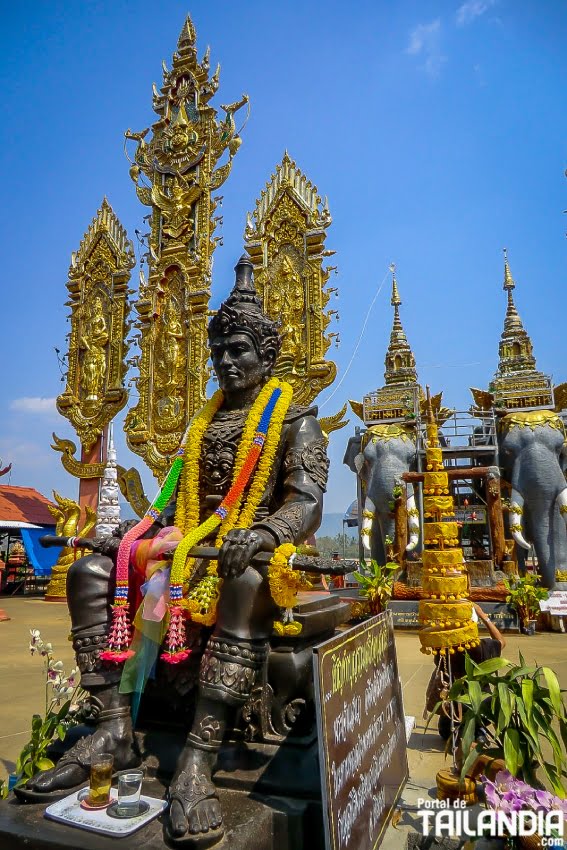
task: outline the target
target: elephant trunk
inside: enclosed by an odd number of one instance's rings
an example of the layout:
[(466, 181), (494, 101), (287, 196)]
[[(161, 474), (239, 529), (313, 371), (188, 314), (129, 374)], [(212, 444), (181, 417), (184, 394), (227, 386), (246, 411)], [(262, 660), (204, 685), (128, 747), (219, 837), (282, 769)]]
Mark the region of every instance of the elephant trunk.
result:
[(513, 488), (511, 495), (510, 508), (509, 508), (511, 516), (510, 531), (516, 544), (528, 551), (532, 546), (524, 539), (523, 510), (524, 500), (520, 493)]
[(410, 494), (407, 498), (407, 513), (408, 519), (409, 541), (405, 551), (413, 551), (418, 544), (420, 535), (419, 513), (416, 507), (415, 492), (412, 484)]
[(363, 546), (365, 559), (371, 560), (371, 539), (372, 529), (375, 513), (375, 504), (367, 495), (364, 502), (364, 506), (362, 514), (362, 518), (361, 538)]

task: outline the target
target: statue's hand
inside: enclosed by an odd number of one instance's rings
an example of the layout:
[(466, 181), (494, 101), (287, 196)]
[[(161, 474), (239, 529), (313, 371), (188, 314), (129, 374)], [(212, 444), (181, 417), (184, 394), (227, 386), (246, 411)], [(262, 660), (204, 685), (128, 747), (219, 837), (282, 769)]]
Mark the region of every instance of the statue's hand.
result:
[(275, 545), (272, 536), (265, 532), (248, 529), (233, 529), (227, 533), (219, 553), (218, 563), (219, 567), (219, 575), (224, 578), (238, 577), (245, 571), (254, 555), (261, 551), (273, 551)]

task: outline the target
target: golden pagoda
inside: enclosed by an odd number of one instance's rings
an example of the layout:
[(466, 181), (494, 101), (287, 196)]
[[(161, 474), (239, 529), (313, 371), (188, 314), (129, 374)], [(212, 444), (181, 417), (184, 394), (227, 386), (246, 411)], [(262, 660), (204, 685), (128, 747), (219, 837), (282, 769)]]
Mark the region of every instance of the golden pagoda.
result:
[(507, 293), (507, 307), (504, 325), (499, 347), (499, 365), (489, 390), (494, 394), (494, 407), (514, 410), (530, 408), (553, 408), (553, 393), (550, 379), (536, 369), (536, 364), (531, 340), (517, 311), (512, 294), (515, 287), (515, 283), (510, 270), (506, 249), (504, 249), (504, 289)]
[[(390, 267), (392, 274), (392, 289), (391, 304), (394, 308), (394, 316), (389, 345), (385, 357), (385, 386), (365, 396), (362, 405), (362, 417), (365, 424), (385, 422), (400, 422), (415, 412), (423, 393), (418, 382), (415, 359), (401, 322), (399, 308), (402, 303), (395, 274), (395, 267), (393, 263)], [(360, 415), (357, 404), (351, 402), (354, 411)]]
[(477, 624), (472, 621), (472, 604), (469, 600), (469, 582), (464, 561), (463, 550), (459, 546), (458, 525), (454, 520), (454, 501), (449, 489), (448, 475), (444, 468), (441, 448), (438, 437), (438, 426), (435, 420), (430, 394), (427, 387), (426, 462), (423, 491), (424, 499), (424, 525), (423, 578), (422, 582), (425, 598), (419, 602), (419, 621), (425, 624), (419, 633), (422, 653), (444, 655), (471, 649), (479, 643)]

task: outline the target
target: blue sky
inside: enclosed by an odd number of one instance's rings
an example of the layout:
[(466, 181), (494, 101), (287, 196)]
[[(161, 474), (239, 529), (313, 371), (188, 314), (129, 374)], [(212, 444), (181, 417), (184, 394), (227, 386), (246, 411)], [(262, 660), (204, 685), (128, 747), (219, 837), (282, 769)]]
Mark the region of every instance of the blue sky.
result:
[[(78, 483), (65, 472), (50, 446), (51, 432), (72, 438), (72, 428), (54, 410), (53, 398), (63, 389), (54, 346), (65, 352), (66, 280), (70, 257), (106, 195), (132, 239), (146, 211), (137, 201), (123, 152), (123, 131), (142, 129), (152, 123), (151, 83), (161, 84), (161, 59), (169, 63), (187, 11), (197, 27), (200, 54), (211, 44), (211, 64), (221, 61), (222, 70), (217, 105), (250, 94), (251, 114), (231, 176), (223, 188), (223, 246), (215, 252), (213, 307), (228, 293), (241, 249), (245, 217), (286, 149), (329, 202), (333, 220), (326, 246), (335, 250), (339, 274), (330, 283), (339, 287), (340, 349), (331, 349), (341, 377), (351, 357), (368, 309), (392, 261), (396, 262), (404, 328), (415, 353), (421, 382), (444, 392), (445, 404), (465, 410), (470, 405), (468, 386), (486, 387), (494, 371), (505, 308), (501, 247), (508, 247), (518, 309), (533, 341), (538, 367), (559, 382), (567, 380), (562, 343), (567, 244), (565, 239), (567, 110), (567, 5), (556, 0), (418, 0), (339, 2), (192, 2), (127, 0), (11, 4), (4, 9), (0, 48), (3, 94), (0, 151), (4, 201), (0, 213), (2, 239), (2, 395), (0, 401), (0, 460), (13, 463), (11, 483), (76, 496)], [(319, 399), (325, 416), (383, 384), (383, 362), (391, 324), (389, 277), (378, 295), (352, 367), (331, 400), (329, 389)], [(341, 512), (355, 495), (354, 477), (341, 461), (354, 421), (331, 438), (331, 481), (325, 510)], [(119, 463), (141, 467), (141, 461), (126, 450), (119, 425), (116, 430)], [(150, 495), (154, 490), (151, 475), (144, 475)]]

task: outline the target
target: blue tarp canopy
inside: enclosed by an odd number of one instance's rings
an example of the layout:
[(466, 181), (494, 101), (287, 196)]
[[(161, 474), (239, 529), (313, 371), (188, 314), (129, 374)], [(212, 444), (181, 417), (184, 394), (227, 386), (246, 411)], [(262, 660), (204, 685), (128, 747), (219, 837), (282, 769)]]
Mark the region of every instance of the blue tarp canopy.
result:
[(49, 526), (45, 526), (20, 529), (22, 540), (28, 559), (34, 570), (34, 573), (39, 576), (49, 576), (53, 567), (57, 561), (62, 547), (55, 547), (45, 548), (40, 545), (39, 538), (46, 534), (55, 534), (55, 525)]

